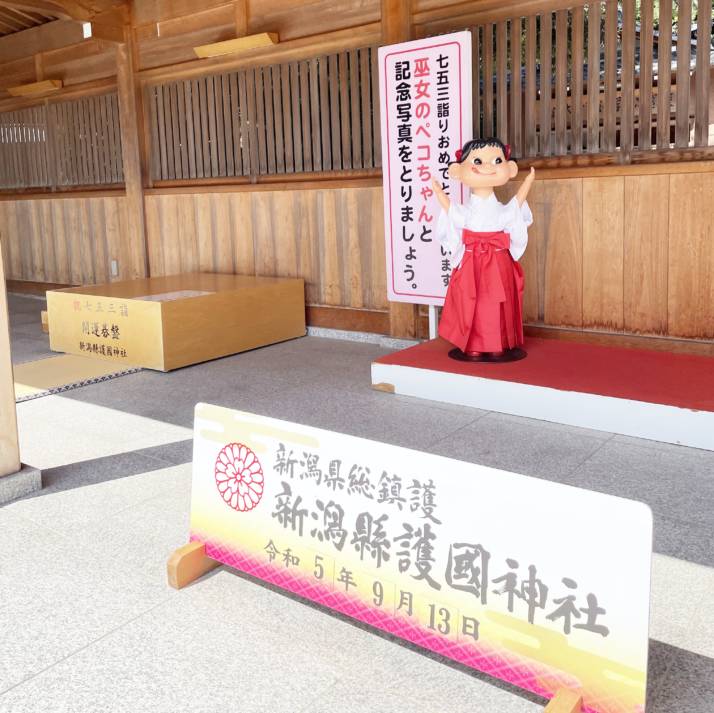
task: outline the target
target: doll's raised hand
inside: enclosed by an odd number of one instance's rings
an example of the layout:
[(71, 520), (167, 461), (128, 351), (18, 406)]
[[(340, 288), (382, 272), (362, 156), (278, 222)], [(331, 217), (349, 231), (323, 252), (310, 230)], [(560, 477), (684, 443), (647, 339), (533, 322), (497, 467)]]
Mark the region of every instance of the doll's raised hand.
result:
[(519, 205), (522, 205), (526, 200), (529, 191), (534, 181), (535, 177), (535, 171), (533, 167), (531, 167), (529, 173), (524, 180), (516, 195)]
[(439, 203), (444, 211), (448, 213), (450, 206), (450, 201), (447, 195), (446, 195), (440, 182), (433, 178), (432, 181), (432, 188), (436, 196)]

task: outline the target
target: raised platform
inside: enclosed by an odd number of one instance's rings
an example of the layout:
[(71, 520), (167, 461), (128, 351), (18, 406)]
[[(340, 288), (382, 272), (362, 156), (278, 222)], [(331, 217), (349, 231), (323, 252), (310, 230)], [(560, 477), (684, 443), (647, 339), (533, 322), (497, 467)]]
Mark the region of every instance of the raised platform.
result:
[(469, 363), (456, 361), (447, 357), (451, 345), (439, 338), (377, 359), (372, 365), (372, 383), (375, 388), (400, 394), (648, 439), (710, 450), (714, 450), (714, 358), (654, 351), (609, 347), (547, 339), (529, 338), (524, 345), (529, 357), (521, 361), (506, 363)]

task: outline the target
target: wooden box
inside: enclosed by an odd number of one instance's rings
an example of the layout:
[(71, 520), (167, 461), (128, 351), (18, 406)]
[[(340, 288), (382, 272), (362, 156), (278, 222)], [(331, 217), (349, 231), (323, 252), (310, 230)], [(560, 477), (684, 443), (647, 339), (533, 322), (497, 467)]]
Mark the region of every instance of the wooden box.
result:
[(304, 281), (299, 279), (196, 273), (151, 278), (51, 291), (47, 291), (50, 343), (51, 350), (114, 361), (129, 366), (137, 366), (166, 371), (305, 335)]

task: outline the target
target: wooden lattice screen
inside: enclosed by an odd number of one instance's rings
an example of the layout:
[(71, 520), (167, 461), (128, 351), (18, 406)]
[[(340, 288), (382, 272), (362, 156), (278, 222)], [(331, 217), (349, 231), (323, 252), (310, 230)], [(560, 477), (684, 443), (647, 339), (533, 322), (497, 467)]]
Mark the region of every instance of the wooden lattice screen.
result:
[(712, 0), (680, 0), (673, 5), (672, 0), (610, 0), (493, 22), (471, 28), (474, 51), (474, 112), (476, 136), (497, 135), (512, 144), (516, 156), (527, 157), (622, 151), (626, 159), (632, 151), (708, 146), (710, 141), (710, 78), (712, 59)]
[(0, 188), (10, 188), (42, 187), (50, 185), (50, 169), (48, 160), (46, 106), (37, 106), (18, 111), (0, 113)]
[(0, 114), (0, 189), (51, 188), (123, 183), (121, 145), (117, 96), (113, 93), (41, 105)]
[(51, 104), (49, 108), (49, 121), (56, 172), (57, 186), (117, 184), (124, 182), (123, 174), (118, 99), (116, 93), (107, 94)]
[(151, 175), (154, 180), (168, 180), (345, 170), (377, 167), (381, 165), (379, 136), (378, 87), (376, 68), (377, 48), (371, 47), (307, 60), (149, 86), (145, 98), (151, 132)]

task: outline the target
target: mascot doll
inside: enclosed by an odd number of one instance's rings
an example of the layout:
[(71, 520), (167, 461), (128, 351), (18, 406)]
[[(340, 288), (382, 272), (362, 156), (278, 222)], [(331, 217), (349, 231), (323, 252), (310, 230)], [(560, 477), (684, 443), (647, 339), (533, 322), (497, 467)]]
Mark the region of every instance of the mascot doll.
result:
[(468, 187), (471, 193), (468, 203), (461, 205), (450, 200), (440, 183), (433, 181), (433, 188), (442, 208), (437, 227), (437, 236), (450, 255), (453, 268), (439, 326), (439, 335), (456, 347), (449, 352), (450, 357), (464, 361), (500, 362), (517, 360), (526, 356), (523, 346), (522, 308), (524, 285), (523, 271), (518, 261), (526, 249), (528, 227), (533, 221), (526, 199), (535, 177), (533, 167), (513, 199), (504, 205), (498, 201), (493, 189), (516, 177), (518, 169), (515, 161), (511, 159), (509, 146), (494, 138), (470, 140), (456, 155), (456, 161), (449, 166), (448, 175)]

